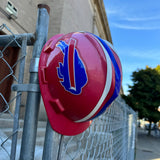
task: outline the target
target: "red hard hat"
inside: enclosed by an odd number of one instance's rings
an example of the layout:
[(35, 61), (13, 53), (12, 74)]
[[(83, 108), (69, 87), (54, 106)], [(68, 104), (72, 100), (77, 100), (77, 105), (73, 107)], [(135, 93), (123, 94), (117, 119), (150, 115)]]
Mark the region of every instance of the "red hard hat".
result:
[(87, 129), (91, 123), (91, 120), (99, 115), (104, 112), (114, 99), (117, 97), (121, 87), (122, 76), (122, 72), (121, 65), (119, 59), (117, 55), (111, 46), (110, 46), (103, 40), (97, 36), (87, 32), (75, 32), (64, 35), (60, 34), (53, 37), (46, 43), (42, 50), (40, 58), (39, 67), (39, 80), (41, 92), (47, 114), (50, 123), (52, 128), (59, 133), (65, 135), (75, 135), (80, 133)]

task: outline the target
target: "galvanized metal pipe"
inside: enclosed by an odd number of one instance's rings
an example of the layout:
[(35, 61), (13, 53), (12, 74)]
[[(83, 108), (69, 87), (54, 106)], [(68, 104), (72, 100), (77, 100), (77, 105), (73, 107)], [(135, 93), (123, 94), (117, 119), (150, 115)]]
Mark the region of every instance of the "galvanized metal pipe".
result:
[[(19, 91), (17, 92), (16, 105), (14, 115), (13, 133), (12, 139), (11, 152), (10, 158), (11, 160), (15, 160), (16, 151), (17, 141), (18, 134), (19, 122), (19, 114), (20, 110), (21, 98), (21, 92)], [(26, 50), (27, 41), (27, 37), (23, 37), (21, 52), (21, 56), (24, 57), (20, 62), (19, 73), (18, 83), (21, 84), (23, 83), (24, 73), (25, 62)]]
[[(23, 133), (22, 140), (20, 156), (20, 160), (33, 160), (34, 158), (35, 147), (36, 139), (37, 128), (38, 120), (39, 107), (40, 101), (40, 92), (29, 92), (28, 94), (26, 107), (25, 116)], [(33, 50), (33, 54), (32, 57), (35, 58), (39, 58), (42, 48), (44, 45), (47, 39), (48, 32), (49, 16), (49, 8), (47, 5), (43, 5), (42, 4), (38, 5), (38, 17), (36, 29), (36, 39)], [(39, 83), (38, 78), (38, 73), (36, 72), (30, 71), (30, 83), (33, 84), (37, 84)]]
[[(43, 151), (43, 155), (42, 160), (57, 160), (57, 154), (56, 154), (57, 152), (55, 151), (54, 138), (54, 132), (50, 125), (49, 121), (47, 121), (46, 131), (45, 138), (44, 146), (43, 149), (44, 147)], [(55, 156), (54, 154), (55, 152)]]
[(60, 138), (59, 147), (58, 151), (57, 160), (61, 160), (61, 156), (62, 152), (63, 142), (62, 144), (64, 137), (64, 135), (61, 135)]
[(12, 47), (18, 47), (16, 46), (22, 45), (23, 38), (26, 37), (27, 37), (27, 45), (29, 46), (34, 44), (35, 39), (35, 35), (32, 33), (25, 33), (23, 34), (8, 35), (0, 35), (0, 39), (1, 39), (0, 43), (0, 47), (2, 47), (6, 45), (6, 44), (10, 44), (8, 45)]

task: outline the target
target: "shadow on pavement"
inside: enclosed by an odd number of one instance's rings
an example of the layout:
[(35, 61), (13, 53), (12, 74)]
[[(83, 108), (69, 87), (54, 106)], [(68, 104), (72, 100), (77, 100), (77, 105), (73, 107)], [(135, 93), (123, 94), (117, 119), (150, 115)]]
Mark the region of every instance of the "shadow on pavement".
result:
[(160, 134), (159, 130), (158, 133), (155, 133), (154, 130), (151, 132), (151, 136), (149, 136), (147, 135), (147, 131), (143, 129), (139, 128), (137, 128), (137, 133), (136, 150), (136, 160), (160, 160)]

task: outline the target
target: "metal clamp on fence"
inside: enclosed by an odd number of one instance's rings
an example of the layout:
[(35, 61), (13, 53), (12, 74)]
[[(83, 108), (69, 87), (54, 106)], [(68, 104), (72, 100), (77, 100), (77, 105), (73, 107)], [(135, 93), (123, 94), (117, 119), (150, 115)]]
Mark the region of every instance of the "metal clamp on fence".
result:
[(39, 84), (13, 84), (12, 87), (12, 91), (16, 91), (19, 92), (17, 91), (24, 92), (40, 92)]

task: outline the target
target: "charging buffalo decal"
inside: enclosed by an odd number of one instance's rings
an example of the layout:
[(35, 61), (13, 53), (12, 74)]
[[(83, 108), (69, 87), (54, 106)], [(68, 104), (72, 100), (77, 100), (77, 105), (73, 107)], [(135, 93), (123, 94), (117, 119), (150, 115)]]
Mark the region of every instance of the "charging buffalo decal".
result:
[(87, 81), (87, 74), (82, 59), (79, 57), (78, 52), (76, 48), (76, 40), (72, 38), (71, 38), (69, 42), (69, 44), (67, 44), (63, 41), (60, 41), (58, 45), (56, 46), (60, 48), (64, 56), (63, 61), (63, 63), (59, 62), (59, 67), (57, 67), (57, 73), (60, 80), (61, 85), (69, 92), (77, 95), (81, 93), (82, 89), (82, 87), (86, 85)]

